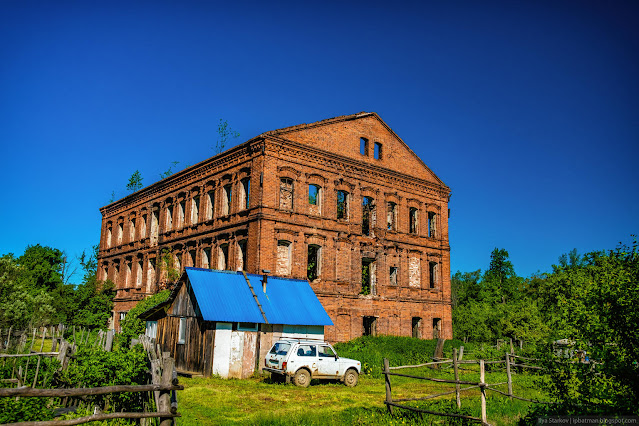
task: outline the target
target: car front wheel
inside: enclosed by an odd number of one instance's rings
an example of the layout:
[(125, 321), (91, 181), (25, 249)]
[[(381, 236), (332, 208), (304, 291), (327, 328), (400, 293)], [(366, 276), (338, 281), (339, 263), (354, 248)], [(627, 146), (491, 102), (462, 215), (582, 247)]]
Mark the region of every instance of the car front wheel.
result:
[(295, 374), (294, 379), (294, 383), (296, 386), (303, 387), (308, 387), (310, 384), (311, 378), (310, 374), (307, 370), (303, 369), (299, 369)]
[(350, 370), (347, 370), (344, 376), (344, 382), (346, 386), (350, 387), (354, 387), (357, 385), (358, 381), (358, 375), (357, 371), (353, 369), (348, 369)]

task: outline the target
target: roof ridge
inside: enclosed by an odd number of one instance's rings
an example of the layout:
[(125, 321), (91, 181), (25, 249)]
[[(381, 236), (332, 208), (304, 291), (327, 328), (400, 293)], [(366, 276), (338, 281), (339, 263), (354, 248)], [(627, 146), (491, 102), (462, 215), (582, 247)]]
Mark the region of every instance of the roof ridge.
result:
[(283, 133), (287, 133), (296, 130), (319, 126), (339, 121), (345, 121), (363, 117), (376, 114), (373, 112), (367, 112), (363, 111), (358, 113), (340, 116), (329, 118), (314, 122), (308, 123), (304, 123), (286, 127), (281, 128), (269, 131), (263, 133), (260, 135), (275, 135)]

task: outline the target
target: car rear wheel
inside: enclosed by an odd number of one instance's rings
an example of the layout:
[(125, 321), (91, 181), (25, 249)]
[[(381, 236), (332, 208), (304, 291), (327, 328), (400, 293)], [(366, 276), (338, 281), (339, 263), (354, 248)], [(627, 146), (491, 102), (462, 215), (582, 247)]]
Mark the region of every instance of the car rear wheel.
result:
[(351, 387), (355, 387), (358, 383), (358, 375), (357, 371), (353, 369), (348, 369), (350, 370), (347, 370), (344, 376), (344, 382), (346, 386)]
[(296, 386), (303, 387), (308, 387), (310, 384), (311, 378), (310, 374), (307, 370), (303, 369), (299, 369), (295, 374), (294, 379), (294, 383)]

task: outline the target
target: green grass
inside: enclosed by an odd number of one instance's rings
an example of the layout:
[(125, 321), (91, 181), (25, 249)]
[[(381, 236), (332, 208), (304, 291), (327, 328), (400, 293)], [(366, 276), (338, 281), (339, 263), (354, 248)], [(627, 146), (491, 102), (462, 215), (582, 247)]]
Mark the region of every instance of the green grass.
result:
[[(339, 425), (346, 424), (369, 425), (406, 424), (449, 424), (442, 417), (422, 416), (406, 410), (396, 408), (392, 417), (384, 406), (385, 392), (384, 379), (362, 376), (357, 387), (349, 388), (338, 382), (329, 383), (314, 381), (310, 387), (305, 389), (290, 385), (273, 383), (267, 377), (256, 377), (245, 380), (233, 380), (193, 378), (180, 380), (186, 390), (178, 392), (179, 412), (183, 415), (178, 424), (185, 425), (249, 424), (256, 425)], [(487, 414), (489, 422), (498, 425), (510, 425), (527, 412), (531, 403), (510, 399), (488, 390), (487, 399)], [(393, 399), (419, 397), (454, 389), (454, 385), (397, 377), (391, 377)], [(533, 399), (543, 399), (544, 395), (535, 388), (535, 375), (520, 374), (515, 376), (514, 394)], [(454, 394), (434, 400), (408, 403), (413, 406), (436, 411), (455, 411)], [(478, 388), (462, 393), (462, 412), (476, 417), (480, 416), (480, 401)], [(423, 368), (407, 370), (412, 374), (432, 377), (453, 378), (450, 372)], [(487, 383), (507, 381), (504, 372), (487, 373)], [(478, 372), (465, 371), (461, 380), (475, 381), (479, 378)], [(499, 389), (506, 391), (507, 385), (500, 385)]]

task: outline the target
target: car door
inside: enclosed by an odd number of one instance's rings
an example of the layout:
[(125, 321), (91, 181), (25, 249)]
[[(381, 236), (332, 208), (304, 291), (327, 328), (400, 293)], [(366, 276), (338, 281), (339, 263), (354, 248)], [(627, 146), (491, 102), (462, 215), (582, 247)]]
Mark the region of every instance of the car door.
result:
[(326, 378), (333, 377), (339, 377), (339, 370), (338, 363), (336, 360), (336, 355), (334, 351), (330, 346), (326, 345), (318, 345), (318, 375), (322, 376)]

